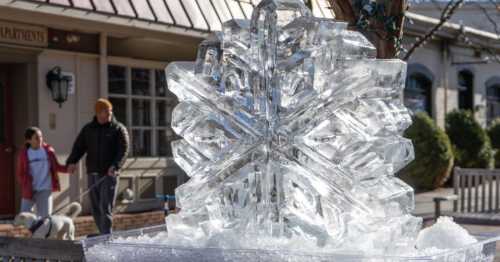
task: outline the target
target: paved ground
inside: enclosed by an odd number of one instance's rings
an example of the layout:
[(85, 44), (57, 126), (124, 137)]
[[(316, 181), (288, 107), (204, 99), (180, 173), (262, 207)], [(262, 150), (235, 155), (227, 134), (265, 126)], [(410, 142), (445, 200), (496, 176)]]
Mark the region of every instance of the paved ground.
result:
[[(424, 193), (416, 194), (415, 197), (415, 208), (414, 215), (420, 216), (424, 218), (425, 222), (425, 226), (429, 226), (433, 224), (434, 210), (434, 205), (433, 198), (439, 196), (443, 196), (453, 194), (453, 189), (449, 188), (444, 188), (433, 191)], [(462, 224), (463, 227), (467, 229), (469, 233), (477, 235), (480, 234), (500, 234), (500, 226), (471, 225), (466, 224)], [(452, 200), (447, 202), (442, 202), (441, 210), (445, 214), (452, 211), (453, 205)], [(500, 246), (497, 242), (497, 255), (494, 262), (500, 262)]]
[[(415, 209), (413, 214), (417, 216), (423, 217), (425, 222), (425, 226), (429, 226), (433, 224), (434, 210), (434, 204), (433, 199), (434, 197), (450, 195), (454, 192), (451, 188), (443, 188), (434, 191), (416, 194), (415, 197)], [(478, 235), (479, 234), (496, 234), (500, 235), (500, 226), (471, 225), (465, 224), (461, 225), (468, 230), (472, 234)], [(453, 207), (453, 201), (448, 201), (446, 202), (442, 202), (442, 208), (441, 206), (442, 213), (451, 212)], [(500, 262), (500, 245), (497, 243), (497, 256), (494, 262)], [(5, 223), (10, 223), (13, 221), (0, 220), (0, 224)]]
[[(430, 218), (434, 216), (434, 204), (433, 199), (434, 197), (450, 195), (454, 193), (452, 188), (441, 188), (434, 191), (416, 194), (415, 197), (415, 209), (413, 213), (415, 215), (427, 218)], [(453, 207), (453, 201), (443, 201), (441, 207), (442, 213), (451, 212)]]

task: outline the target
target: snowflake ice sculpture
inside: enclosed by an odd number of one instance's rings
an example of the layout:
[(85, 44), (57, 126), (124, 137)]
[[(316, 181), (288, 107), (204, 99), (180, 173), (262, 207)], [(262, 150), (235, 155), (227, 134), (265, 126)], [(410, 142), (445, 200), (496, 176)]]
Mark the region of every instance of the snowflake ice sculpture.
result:
[(200, 45), (196, 62), (172, 62), (166, 70), (169, 89), (178, 96), (180, 103), (173, 112), (172, 128), (185, 139), (172, 142), (175, 160), (191, 178), (176, 190), (177, 203), (181, 210), (180, 214), (167, 217), (168, 234), (177, 235), (181, 241), (204, 242), (208, 245), (226, 240), (225, 244), (234, 247), (252, 246), (252, 239), (280, 239), (305, 245), (312, 242), (316, 246), (348, 250), (361, 248), (389, 252), (394, 248), (411, 247), (422, 222), (409, 214), (414, 204), (412, 188), (393, 176), (413, 158), (412, 142), (400, 136), (411, 120), (401, 98), (406, 74), (406, 64), (399, 60), (375, 60), (376, 50), (360, 33), (347, 30), (345, 23), (313, 17), (301, 0), (263, 0), (254, 10), (251, 21), (232, 20), (225, 23), (222, 31)]

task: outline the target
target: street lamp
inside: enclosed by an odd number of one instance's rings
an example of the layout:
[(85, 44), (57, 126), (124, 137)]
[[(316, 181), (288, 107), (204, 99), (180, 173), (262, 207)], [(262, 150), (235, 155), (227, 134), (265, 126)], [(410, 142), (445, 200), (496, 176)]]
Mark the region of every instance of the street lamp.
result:
[(61, 68), (57, 66), (47, 73), (46, 78), (48, 88), (51, 92), (52, 100), (57, 103), (58, 103), (60, 108), (62, 107), (62, 103), (66, 101), (68, 97), (69, 87), (71, 81), (71, 77), (62, 75)]

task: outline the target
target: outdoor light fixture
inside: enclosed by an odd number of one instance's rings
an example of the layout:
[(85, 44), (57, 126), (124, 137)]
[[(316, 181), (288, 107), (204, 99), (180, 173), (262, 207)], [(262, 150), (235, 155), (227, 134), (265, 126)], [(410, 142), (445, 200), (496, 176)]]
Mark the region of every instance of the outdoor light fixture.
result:
[(71, 77), (69, 76), (62, 75), (61, 68), (59, 67), (55, 67), (47, 73), (46, 77), (47, 85), (51, 92), (52, 98), (53, 101), (59, 104), (59, 107), (62, 107), (62, 103), (66, 101), (68, 97), (69, 87), (71, 81)]

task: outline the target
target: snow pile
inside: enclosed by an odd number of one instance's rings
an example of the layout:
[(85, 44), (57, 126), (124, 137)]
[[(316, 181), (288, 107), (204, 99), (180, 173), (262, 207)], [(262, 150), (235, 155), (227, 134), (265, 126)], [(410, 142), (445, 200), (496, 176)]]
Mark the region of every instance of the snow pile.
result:
[(432, 248), (436, 248), (442, 250), (459, 248), (470, 245), (478, 241), (472, 236), (463, 228), (459, 225), (454, 222), (452, 218), (448, 217), (440, 217), (434, 225), (428, 228), (421, 230), (417, 237), (416, 244), (416, 249), (421, 250)]

